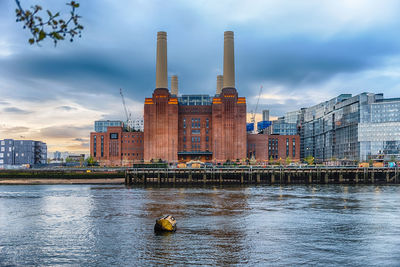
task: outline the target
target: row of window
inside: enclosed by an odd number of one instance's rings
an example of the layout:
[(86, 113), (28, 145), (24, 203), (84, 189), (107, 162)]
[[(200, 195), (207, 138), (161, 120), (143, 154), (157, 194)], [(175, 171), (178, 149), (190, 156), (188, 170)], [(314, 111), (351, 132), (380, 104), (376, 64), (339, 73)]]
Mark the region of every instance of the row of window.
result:
[[(201, 119), (199, 118), (192, 118), (191, 121), (191, 128), (201, 128)], [(183, 118), (183, 128), (186, 128), (186, 118)], [(206, 128), (209, 128), (209, 120), (210, 119), (206, 118)]]
[[(197, 137), (195, 136), (191, 138), (191, 142), (194, 143), (200, 143), (201, 141), (201, 137)], [(209, 136), (206, 136), (206, 142), (209, 142)], [(183, 137), (183, 142), (186, 142), (186, 136)]]
[(139, 157), (139, 153), (126, 153), (121, 153), (121, 156), (131, 156), (131, 155), (132, 154), (132, 156), (135, 156)]
[[(121, 143), (130, 143), (130, 140), (121, 140)], [(136, 140), (136, 143), (142, 143), (142, 140)], [(132, 143), (135, 143), (135, 140), (132, 140)]]

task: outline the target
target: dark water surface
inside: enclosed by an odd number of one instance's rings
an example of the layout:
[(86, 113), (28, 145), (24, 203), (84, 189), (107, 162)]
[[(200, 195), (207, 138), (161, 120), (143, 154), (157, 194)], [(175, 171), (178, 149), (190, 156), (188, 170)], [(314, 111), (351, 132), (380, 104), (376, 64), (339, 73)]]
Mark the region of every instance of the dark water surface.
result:
[[(400, 186), (280, 186), (219, 188), (126, 188), (122, 186), (78, 185), (44, 185), (40, 186), (0, 186), (0, 265), (20, 266), (33, 265), (43, 266), (66, 265), (101, 266), (122, 265), (146, 266), (159, 264), (196, 265), (260, 265), (287, 266), (302, 265), (400, 266)], [(153, 231), (155, 219), (162, 214), (173, 214), (179, 223), (177, 233), (166, 235), (155, 235)]]

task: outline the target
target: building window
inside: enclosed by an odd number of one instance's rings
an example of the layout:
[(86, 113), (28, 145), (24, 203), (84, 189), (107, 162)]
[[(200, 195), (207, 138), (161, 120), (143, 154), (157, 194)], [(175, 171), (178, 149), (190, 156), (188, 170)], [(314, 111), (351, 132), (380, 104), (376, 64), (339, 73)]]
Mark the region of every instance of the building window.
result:
[(294, 159), (296, 156), (296, 143), (295, 138), (293, 138), (292, 143), (292, 155)]
[(206, 142), (209, 142), (209, 136), (206, 136)]
[(289, 155), (289, 138), (287, 138), (286, 141), (286, 157), (290, 156)]
[(198, 129), (194, 130), (192, 130), (192, 134), (200, 134), (200, 130)]
[(118, 139), (118, 133), (110, 133), (110, 139)]
[(97, 137), (95, 134), (93, 137), (94, 144), (93, 145), (93, 149), (94, 157), (96, 157), (97, 151)]
[(102, 134), (101, 139), (101, 157), (104, 157), (104, 137)]
[(209, 128), (209, 119), (207, 117), (206, 122), (206, 128)]
[(183, 128), (186, 128), (186, 118), (184, 118), (183, 121)]
[(186, 142), (186, 136), (183, 137), (183, 142)]

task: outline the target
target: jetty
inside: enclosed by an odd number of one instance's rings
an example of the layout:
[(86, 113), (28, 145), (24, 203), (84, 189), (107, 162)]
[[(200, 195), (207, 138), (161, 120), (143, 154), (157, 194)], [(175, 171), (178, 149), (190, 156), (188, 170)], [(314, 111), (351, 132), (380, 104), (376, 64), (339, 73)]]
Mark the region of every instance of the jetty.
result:
[(400, 180), (399, 168), (358, 168), (354, 167), (346, 168), (331, 167), (279, 168), (274, 167), (260, 168), (247, 167), (249, 168), (199, 168), (195, 169), (187, 168), (183, 169), (151, 168), (134, 168), (125, 170), (125, 184), (128, 185), (150, 184), (155, 185), (176, 185), (213, 184), (267, 184), (271, 185), (276, 184), (286, 185), (293, 184), (398, 184)]

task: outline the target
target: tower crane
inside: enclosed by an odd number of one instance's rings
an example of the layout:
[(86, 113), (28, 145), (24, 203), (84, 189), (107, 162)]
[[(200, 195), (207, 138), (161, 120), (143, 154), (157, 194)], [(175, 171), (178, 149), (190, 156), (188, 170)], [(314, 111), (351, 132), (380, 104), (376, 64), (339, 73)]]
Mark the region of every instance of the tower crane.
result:
[(259, 93), (257, 100), (256, 106), (254, 111), (252, 112), (251, 117), (251, 121), (254, 125), (255, 127), (255, 115), (256, 115), (259, 103), (259, 101), (261, 97), (263, 87), (261, 84), (260, 88)]
[(120, 89), (120, 93), (122, 100), (125, 113), (126, 116), (127, 126), (128, 131), (131, 131), (133, 127), (133, 122), (131, 118), (131, 114), (127, 108), (126, 105), (125, 99), (121, 88)]

